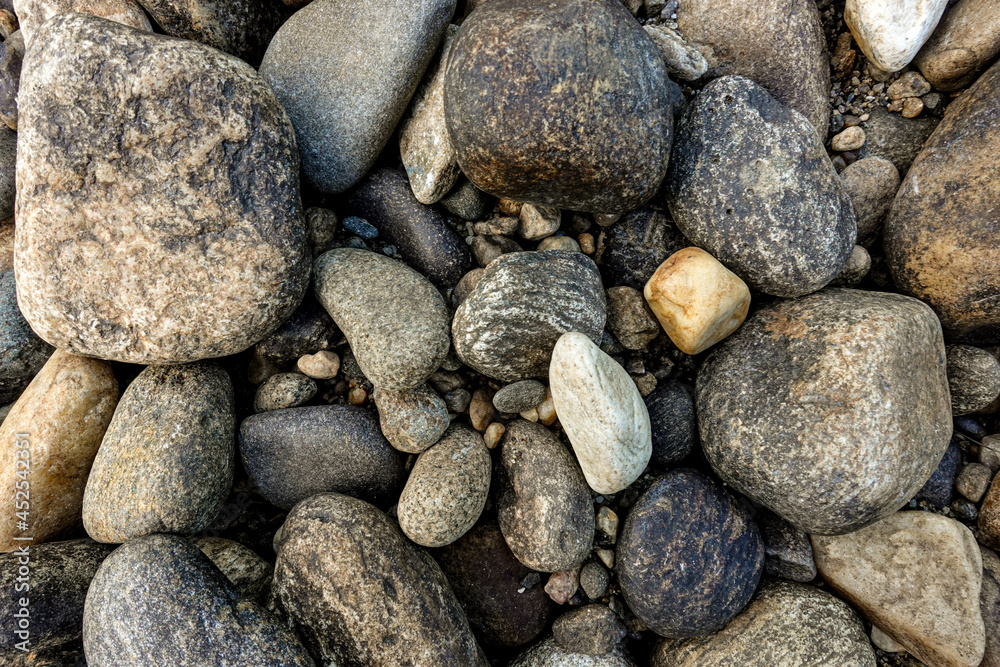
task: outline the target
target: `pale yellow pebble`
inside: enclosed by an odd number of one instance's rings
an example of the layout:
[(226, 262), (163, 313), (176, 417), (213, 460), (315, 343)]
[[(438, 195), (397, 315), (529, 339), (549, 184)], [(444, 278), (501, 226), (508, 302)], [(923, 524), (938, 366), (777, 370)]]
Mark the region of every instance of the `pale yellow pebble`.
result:
[(506, 430), (506, 427), (502, 424), (498, 422), (492, 422), (487, 428), (484, 435), (484, 441), (488, 449), (493, 449), (498, 445)]
[(539, 414), (537, 408), (531, 408), (531, 409), (524, 411), (520, 413), (520, 417), (526, 420), (531, 422), (535, 422), (539, 421)]
[(609, 569), (613, 569), (615, 561), (615, 554), (614, 550), (608, 549), (597, 549), (596, 554), (603, 564)]
[(311, 354), (303, 355), (297, 362), (297, 367), (300, 372), (314, 379), (330, 379), (335, 378), (340, 368), (340, 360), (338, 355), (331, 351), (324, 350)]
[(552, 425), (556, 421), (557, 416), (554, 402), (552, 398), (551, 392), (547, 389), (545, 397), (542, 402), (535, 409), (537, 416), (539, 422), (546, 426)]

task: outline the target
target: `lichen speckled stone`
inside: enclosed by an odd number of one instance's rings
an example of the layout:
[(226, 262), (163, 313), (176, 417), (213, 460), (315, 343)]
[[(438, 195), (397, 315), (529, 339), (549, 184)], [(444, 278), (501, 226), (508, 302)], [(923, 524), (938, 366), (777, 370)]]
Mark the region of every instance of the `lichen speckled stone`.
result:
[(666, 201), (679, 229), (695, 245), (704, 249), (751, 286), (769, 294), (786, 297), (804, 295), (823, 287), (839, 274), (855, 245), (856, 220), (845, 190), (814, 127), (801, 114), (781, 104), (762, 87), (742, 76), (726, 76), (709, 83), (689, 106), (678, 126), (666, 186)]
[(25, 46), (30, 43), (36, 32), (48, 19), (58, 14), (77, 12), (93, 15), (123, 24), (143, 31), (152, 32), (151, 24), (139, 4), (133, 0), (14, 0), (13, 4)]
[(909, 169), (886, 220), (884, 234), (885, 256), (894, 281), (900, 290), (923, 300), (934, 308), (949, 339), (972, 344), (1000, 344), (1000, 246), (995, 242), (1000, 231), (1000, 167), (995, 158), (1000, 148), (1000, 64), (995, 64), (959, 99), (954, 102)]
[(26, 53), (19, 96), (18, 227), (15, 250), (19, 305), (32, 328), (51, 345), (86, 355), (133, 363), (180, 363), (235, 354), (265, 337), (293, 312), (308, 286), (309, 263), (298, 186), (298, 156), (291, 124), (269, 88), (246, 63), (198, 43), (140, 32), (126, 26), (84, 14), (62, 14), (45, 23), (36, 46)]
[(17, 304), (14, 270), (7, 270), (0, 273), (0, 403), (12, 401), (19, 395), (41, 368), (52, 353), (54, 349), (35, 334), (22, 315)]
[(345, 335), (363, 373), (375, 386), (393, 390), (405, 390), (420, 386), (441, 364), (450, 349), (448, 311), (442, 295), (426, 278), (401, 262), (371, 251), (340, 247), (325, 253), (315, 263), (315, 291), (319, 300)]
[(764, 561), (764, 550), (758, 529), (743, 507), (713, 480), (692, 469), (675, 469), (658, 478), (630, 510), (618, 541), (616, 566), (623, 595), (630, 608), (643, 623), (662, 636), (675, 638), (701, 635), (721, 629), (748, 603), (761, 577)]
[(234, 472), (236, 415), (232, 381), (224, 370), (213, 363), (202, 362), (183, 366), (148, 366), (125, 390), (101, 444), (88, 479), (83, 504), (83, 522), (89, 535), (99, 542), (118, 543), (152, 533), (193, 534), (205, 528), (214, 520), (231, 490)]
[(974, 81), (980, 70), (985, 68), (1000, 52), (1000, 6), (992, 0), (961, 0), (946, 11), (934, 32), (912, 62), (934, 87), (945, 92), (958, 90)]
[[(48, 360), (13, 406), (0, 427), (0, 442), (10, 443), (2, 449), (0, 476), (0, 493), (11, 500), (11, 511), (0, 514), (0, 552), (14, 551), (21, 544), (12, 538), (26, 534), (37, 544), (54, 538), (79, 524), (87, 477), (119, 398), (117, 381), (109, 364), (57, 349)], [(17, 528), (18, 517), (14, 514), (14, 501), (29, 500), (28, 530)], [(30, 487), (25, 498), (17, 494), (18, 472), (27, 466)]]
[(412, 390), (398, 391), (388, 390), (378, 387), (374, 388), (373, 399), (379, 413), (381, 430), (385, 437), (394, 448), (407, 453), (421, 453), (436, 443), (450, 425), (448, 406), (441, 397), (426, 385), (422, 384)]
[(843, 19), (850, 29), (858, 45), (865, 55), (876, 67), (887, 72), (897, 72), (910, 63), (933, 32), (948, 4), (948, 0), (846, 0)]
[(876, 667), (876, 657), (860, 620), (849, 606), (829, 593), (811, 586), (789, 582), (771, 581), (763, 584), (751, 603), (722, 630), (713, 634), (681, 640), (665, 640), (658, 645), (652, 657), (651, 667), (719, 667), (738, 664), (742, 667), (769, 667), (776, 665), (859, 667)]
[(282, 529), (274, 576), (274, 591), (294, 627), (299, 628), (316, 655), (322, 656), (325, 664), (361, 664), (371, 667), (485, 667), (489, 664), (476, 643), (463, 612), (439, 567), (424, 550), (408, 541), (392, 519), (365, 502), (338, 494), (321, 494), (302, 502), (291, 511)]
[(581, 653), (574, 653), (559, 647), (554, 638), (550, 637), (537, 644), (523, 653), (510, 663), (509, 667), (636, 667), (635, 663), (630, 659), (624, 649), (618, 648), (607, 654), (599, 656), (593, 656)]
[(618, 0), (555, 0), (542, 4), (529, 0), (492, 0), (468, 16), (451, 49), (447, 63), (444, 94), (446, 122), (463, 173), (481, 190), (517, 201), (563, 209), (619, 214), (637, 208), (655, 194), (665, 175), (670, 151), (673, 120), (667, 71), (655, 43)]
[(242, 595), (264, 602), (265, 594), (269, 590), (274, 567), (248, 547), (237, 542), (219, 537), (201, 537), (192, 541), (220, 570)]
[(268, 378), (259, 386), (254, 397), (254, 412), (260, 412), (297, 407), (306, 403), (318, 392), (317, 382), (302, 373), (293, 372), (291, 373), (278, 373)]
[(568, 331), (580, 332), (595, 342), (600, 342), (606, 318), (606, 299), (597, 268), (589, 257), (578, 252), (546, 251), (512, 253), (501, 257), (490, 264), (474, 288), (457, 309), (452, 323), (455, 351), (463, 362), (487, 376), (509, 382), (535, 377), (546, 378), (553, 348), (560, 336)]
[(83, 641), (88, 663), (92, 665), (173, 665), (177, 667), (194, 667), (198, 665), (244, 665), (248, 667), (313, 667), (314, 662), (295, 635), (258, 603), (243, 596), (202, 551), (182, 537), (169, 535), (149, 535), (125, 543), (104, 560), (92, 582), (87, 595), (83, 621)]
[(456, 5), (456, 0), (387, 0), (378, 4), (322, 0), (313, 0), (284, 23), (272, 39), (259, 69), (290, 116), (297, 136), (305, 178), (321, 191), (335, 193), (346, 191), (370, 170), (395, 129), (443, 37)]
[(703, 450), (716, 473), (734, 488), (810, 534), (838, 534), (854, 531), (889, 515), (908, 501), (932, 475), (948, 445), (952, 429), (944, 345), (938, 320), (925, 304), (901, 295), (832, 288), (816, 294), (763, 307), (713, 353), (698, 372), (697, 409)]
[(984, 410), (1000, 396), (1000, 361), (988, 351), (967, 345), (950, 345), (946, 347), (948, 380), (951, 397), (952, 414), (957, 416)]

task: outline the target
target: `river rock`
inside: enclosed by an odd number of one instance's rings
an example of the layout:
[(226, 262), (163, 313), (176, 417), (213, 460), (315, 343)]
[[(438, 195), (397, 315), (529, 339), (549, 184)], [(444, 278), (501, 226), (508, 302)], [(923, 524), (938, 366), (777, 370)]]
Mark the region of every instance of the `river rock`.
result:
[[(670, 149), (673, 119), (666, 67), (654, 42), (618, 0), (555, 0), (543, 6), (529, 0), (491, 0), (468, 17), (453, 45), (447, 63), (444, 93), (446, 123), (463, 173), (481, 190), (516, 201), (571, 210), (617, 213), (633, 210), (654, 196), (665, 175)], [(502, 109), (495, 104), (496, 99), (506, 99)]]
[(762, 537), (765, 553), (765, 573), (772, 576), (805, 583), (814, 580), (817, 574), (811, 543), (807, 534), (766, 509), (760, 509), (754, 518)]
[(939, 122), (938, 118), (926, 115), (918, 118), (907, 118), (895, 113), (888, 112), (884, 107), (875, 107), (870, 113), (870, 117), (866, 124), (866, 143), (858, 153), (859, 158), (878, 156), (891, 161), (902, 175), (906, 172)]
[(644, 24), (644, 28), (656, 45), (660, 52), (669, 75), (688, 81), (693, 81), (702, 77), (708, 70), (709, 64), (699, 49), (690, 44), (675, 31), (664, 25)]
[[(977, 524), (977, 533), (978, 539), (982, 544), (1000, 550), (1000, 475), (994, 475), (993, 480), (981, 504)], [(981, 446), (981, 452), (987, 448)]]
[(935, 509), (940, 510), (951, 503), (954, 497), (953, 491), (961, 459), (961, 451), (958, 445), (958, 439), (953, 437), (940, 461), (931, 476), (919, 491), (914, 495), (913, 499), (922, 502)]
[(690, 469), (676, 469), (662, 476), (641, 496), (628, 515), (617, 545), (617, 569), (622, 592), (629, 607), (646, 626), (664, 637), (684, 637), (700, 635), (721, 629), (748, 603), (761, 577), (764, 563), (764, 550), (758, 530), (744, 508), (707, 476)]
[(637, 387), (623, 367), (606, 354), (585, 335), (569, 331), (559, 339), (553, 350), (549, 373), (550, 387), (557, 414), (590, 487), (601, 494), (617, 493), (636, 480), (649, 462), (652, 447), (649, 415)]
[(857, 242), (867, 248), (881, 238), (882, 223), (891, 206), (900, 182), (899, 172), (893, 163), (883, 157), (871, 156), (852, 163), (840, 174), (857, 219)]
[(237, 353), (265, 337), (293, 312), (306, 290), (309, 270), (298, 184), (298, 158), (291, 124), (269, 88), (247, 64), (201, 44), (147, 33), (85, 14), (62, 14), (46, 23), (37, 45), (26, 53), (19, 96), (18, 231), (14, 248), (20, 307), (34, 330), (52, 345), (82, 354), (141, 364), (185, 362)]
[(266, 359), (281, 363), (296, 360), (302, 356), (331, 348), (337, 341), (338, 331), (331, 317), (310, 292), (289, 319), (270, 335), (255, 346), (256, 353)]
[(640, 291), (628, 286), (618, 286), (606, 290), (607, 306), (607, 327), (621, 344), (628, 349), (637, 350), (643, 349), (658, 336), (661, 331), (660, 325)]
[(871, 62), (880, 69), (889, 72), (899, 71), (911, 62), (936, 27), (947, 5), (947, 0), (881, 0), (877, 2), (867, 2), (863, 0), (847, 0), (844, 10), (844, 18), (858, 45)]
[(595, 522), (588, 488), (579, 464), (553, 433), (539, 424), (516, 419), (507, 424), (501, 444), (500, 460), (495, 469), (496, 504), (500, 526), (507, 544), (519, 561), (529, 568), (545, 572), (565, 571), (580, 565), (589, 553), (593, 542)]
[(597, 656), (571, 652), (559, 647), (554, 638), (547, 638), (519, 656), (510, 663), (509, 667), (636, 667), (635, 663), (630, 659), (624, 649), (618, 648), (605, 655)]
[(26, 46), (30, 43), (36, 32), (48, 19), (56, 15), (71, 12), (80, 12), (120, 23), (143, 31), (152, 32), (151, 24), (139, 4), (133, 0), (14, 0), (14, 7), (22, 37)]
[(314, 663), (297, 638), (257, 602), (241, 596), (238, 590), (198, 547), (180, 537), (169, 535), (150, 535), (127, 542), (105, 559), (94, 577), (87, 595), (83, 621), (83, 640), (88, 663), (95, 666), (118, 664), (143, 665), (169, 664), (181, 667), (209, 664), (235, 664), (251, 666), (311, 667)]
[(258, 388), (254, 398), (254, 412), (260, 412), (297, 407), (306, 403), (316, 394), (318, 387), (313, 379), (301, 373), (295, 372), (291, 373), (278, 373), (270, 377), (263, 383)]
[[(8, 129), (16, 131), (18, 118), (17, 105), (17, 100), (22, 62), (22, 53), (8, 40), (0, 43), (0, 120)], [(0, 208), (0, 214), (8, 207), (3, 201), (3, 208)], [(6, 193), (0, 192), (1, 202), (5, 198)], [(10, 217), (13, 212), (12, 208), (6, 217)]]
[(220, 570), (239, 592), (243, 596), (263, 602), (270, 587), (273, 571), (273, 567), (250, 548), (232, 540), (216, 537), (202, 537), (192, 541)]
[(493, 403), (498, 411), (508, 413), (520, 413), (536, 407), (545, 399), (546, 393), (545, 385), (535, 380), (524, 380), (504, 386), (493, 396)]
[(455, 350), (461, 361), (485, 375), (508, 382), (535, 377), (546, 377), (553, 349), (558, 339), (567, 331), (581, 332), (595, 342), (600, 341), (606, 318), (606, 300), (599, 272), (591, 259), (580, 253), (560, 251), (511, 253), (489, 264), (476, 286), (457, 309), (452, 325)]
[(612, 226), (600, 232), (595, 257), (607, 286), (628, 286), (641, 291), (646, 283), (660, 265), (670, 256), (690, 244), (666, 214), (649, 209), (641, 209), (628, 213)]
[(239, 445), (244, 466), (264, 497), (278, 507), (289, 509), (298, 502), (315, 494), (330, 491), (348, 494), (383, 504), (394, 498), (404, 480), (403, 457), (381, 436), (375, 417), (363, 408), (349, 405), (325, 405), (271, 411), (247, 417), (240, 426)]
[(41, 368), (52, 353), (54, 349), (35, 334), (22, 315), (17, 303), (14, 270), (7, 270), (0, 273), (0, 403), (15, 400)]
[(650, 463), (662, 467), (667, 467), (686, 457), (693, 449), (697, 436), (697, 424), (693, 401), (689, 390), (676, 381), (656, 385), (656, 389), (644, 398), (650, 422), (652, 446)]
[(411, 389), (423, 383), (441, 364), (449, 350), (448, 313), (443, 297), (427, 279), (401, 262), (371, 251), (340, 247), (323, 254), (315, 264), (315, 291), (320, 301), (346, 336), (359, 366), (375, 386), (393, 390)]
[(814, 128), (801, 114), (781, 104), (759, 85), (741, 76), (726, 76), (709, 83), (689, 106), (678, 126), (666, 189), (668, 206), (678, 227), (693, 244), (705, 250), (754, 288), (778, 296), (790, 297), (810, 293), (829, 283), (844, 267), (856, 240), (856, 219), (846, 192)]
[(995, 242), (1000, 223), (994, 212), (1000, 205), (1000, 168), (994, 158), (1000, 148), (1000, 63), (986, 72), (968, 92), (949, 106), (947, 115), (926, 143), (905, 177), (886, 221), (884, 239), (886, 258), (894, 281), (900, 290), (928, 302), (936, 311), (949, 338), (966, 343), (996, 343), (1000, 334), (1000, 310), (995, 305), (1000, 299), (1000, 249)]
[(947, 349), (947, 368), (952, 407), (952, 413), (957, 416), (979, 411), (990, 405), (1000, 394), (1000, 363), (994, 355), (983, 349), (965, 345), (949, 345)]
[(553, 636), (557, 645), (565, 651), (595, 656), (605, 655), (615, 650), (626, 634), (626, 629), (617, 616), (608, 606), (600, 604), (590, 604), (564, 614), (553, 623)]
[(944, 91), (955, 91), (973, 82), (979, 72), (995, 59), (1000, 52), (1000, 6), (990, 0), (961, 0), (946, 12), (932, 35), (914, 59), (913, 63), (934, 87)]
[(982, 576), (982, 558), (972, 532), (957, 521), (936, 514), (919, 512), (898, 512), (877, 523), (850, 534), (834, 537), (812, 536), (818, 570), (830, 587), (911, 654), (928, 665), (978, 665), (984, 654), (985, 634), (979, 601)]
[(362, 664), (374, 667), (391, 667), (407, 664), (417, 667), (484, 667), (488, 665), (469, 628), (465, 615), (439, 567), (423, 550), (409, 542), (390, 518), (366, 502), (338, 494), (320, 494), (302, 502), (290, 513), (282, 529), (274, 577), (274, 591), (293, 624), (308, 638), (315, 654), (334, 664)]
[(447, 404), (439, 395), (425, 385), (420, 385), (412, 390), (400, 391), (388, 390), (376, 387), (373, 394), (373, 398), (379, 413), (382, 433), (393, 447), (403, 452), (417, 454), (436, 444), (450, 424)]
[(853, 531), (887, 516), (906, 503), (931, 475), (947, 447), (951, 433), (951, 415), (940, 324), (926, 305), (901, 295), (843, 289), (829, 289), (813, 295), (762, 307), (713, 353), (697, 373), (697, 405), (702, 446), (715, 472), (732, 487), (809, 533), (836, 534)]
[(294, 124), (305, 178), (321, 191), (335, 194), (347, 190), (369, 171), (394, 131), (442, 39), (456, 4), (455, 0), (421, 0), (416, 5), (408, 0), (395, 0), (377, 5), (368, 3), (346, 3), (339, 0), (314, 0), (284, 23), (269, 44), (259, 71), (272, 88)]

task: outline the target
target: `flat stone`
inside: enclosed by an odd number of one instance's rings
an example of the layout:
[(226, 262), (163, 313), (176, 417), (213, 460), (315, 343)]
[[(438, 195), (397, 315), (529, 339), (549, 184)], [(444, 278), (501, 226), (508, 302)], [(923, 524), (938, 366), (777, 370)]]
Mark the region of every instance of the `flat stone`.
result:
[(298, 157), (291, 125), (267, 84), (245, 63), (202, 44), (147, 33), (85, 14), (62, 14), (46, 23), (37, 45), (27, 53), (22, 74), (18, 141), (22, 158), (18, 163), (19, 209), (15, 256), (20, 308), (36, 333), (56, 347), (105, 359), (145, 364), (188, 362), (238, 353), (264, 338), (294, 311), (307, 288), (309, 268), (298, 186)]
[[(543, 7), (530, 0), (491, 0), (468, 17), (451, 49), (445, 77), (445, 111), (447, 126), (463, 173), (481, 189), (494, 195), (532, 204), (589, 212), (620, 213), (634, 209), (654, 196), (666, 172), (673, 123), (668, 74), (656, 45), (618, 0), (556, 0)], [(501, 98), (507, 101), (501, 110), (494, 102)]]
[(900, 295), (830, 288), (817, 294), (764, 306), (746, 321), (739, 331), (721, 344), (698, 372), (697, 405), (702, 448), (716, 473), (734, 488), (810, 534), (838, 534), (857, 530), (891, 514), (909, 500), (931, 475), (947, 447), (951, 433), (951, 414), (940, 325), (930, 309), (919, 301)]
[(635, 663), (630, 659), (624, 649), (619, 648), (606, 655), (598, 656), (570, 652), (559, 647), (554, 638), (547, 638), (520, 655), (510, 663), (508, 667), (636, 667)]
[(844, 188), (813, 126), (802, 115), (780, 103), (759, 85), (741, 76), (727, 76), (709, 83), (694, 100), (679, 123), (666, 186), (666, 201), (677, 225), (692, 244), (708, 252), (752, 287), (772, 295), (788, 297), (811, 293), (829, 283), (844, 267), (856, 240), (856, 220)]
[(142, 31), (152, 32), (152, 27), (146, 15), (139, 4), (133, 0), (14, 0), (13, 4), (22, 38), (26, 46), (32, 40), (37, 29), (53, 16), (69, 12), (80, 12), (120, 23)]
[(947, 349), (947, 363), (949, 386), (951, 394), (952, 412), (956, 416), (980, 411), (990, 405), (1000, 394), (1000, 361), (988, 351), (967, 345), (949, 345)]
[(984, 627), (979, 603), (983, 564), (979, 548), (971, 531), (956, 521), (936, 514), (919, 512), (898, 512), (877, 523), (850, 534), (834, 537), (812, 536), (818, 570), (831, 588), (918, 659), (930, 665), (978, 665), (983, 657), (985, 640)]
[(641, 291), (646, 283), (660, 265), (670, 256), (690, 244), (668, 216), (661, 212), (645, 209), (640, 209), (627, 214), (614, 224), (599, 234), (595, 257), (607, 286), (628, 286)]
[(315, 290), (319, 300), (346, 336), (359, 366), (374, 385), (393, 390), (411, 389), (423, 383), (441, 364), (449, 350), (448, 313), (444, 300), (434, 286), (424, 277), (401, 262), (371, 251), (341, 248), (329, 251), (318, 259), (315, 266)]
[(869, 247), (881, 238), (882, 224), (888, 212), (900, 183), (899, 172), (892, 162), (882, 157), (872, 156), (856, 161), (843, 170), (840, 175), (857, 218), (857, 241), (862, 246)]
[(873, 64), (884, 71), (893, 72), (901, 70), (910, 63), (934, 31), (947, 5), (947, 0), (878, 0), (874, 2), (859, 0), (847, 0), (844, 12), (844, 18), (860, 48)]
[(616, 649), (626, 633), (625, 627), (611, 609), (605, 605), (592, 604), (568, 612), (559, 617), (553, 624), (553, 636), (557, 645), (562, 649), (569, 652), (598, 656), (609, 654)]
[(388, 390), (376, 387), (373, 393), (373, 398), (379, 413), (382, 433), (393, 447), (403, 452), (412, 453), (420, 453), (432, 446), (441, 438), (450, 423), (447, 403), (437, 394), (424, 384), (413, 389), (402, 391)]
[(7, 270), (0, 273), (0, 402), (9, 402), (16, 399), (42, 367), (53, 352), (53, 348), (37, 336), (23, 317), (17, 303), (14, 270)]
[(675, 32), (666, 26), (661, 25), (645, 24), (644, 29), (654, 42), (659, 50), (669, 74), (683, 80), (692, 81), (699, 79), (708, 71), (708, 63), (700, 51)]
[(600, 494), (613, 494), (623, 489), (639, 478), (649, 461), (652, 447), (649, 416), (641, 395), (627, 372), (584, 334), (569, 331), (561, 337), (554, 348), (549, 372), (550, 388), (558, 417), (569, 440), (589, 486)]
[(793, 581), (808, 583), (817, 577), (817, 571), (808, 534), (798, 529), (780, 517), (765, 509), (757, 513), (754, 518), (759, 528), (763, 540), (765, 555), (765, 574)]
[(667, 467), (686, 457), (693, 449), (697, 435), (697, 422), (692, 397), (689, 389), (675, 381), (658, 385), (651, 393), (644, 398), (650, 421), (652, 445), (651, 463), (661, 467)]
[(261, 76), (270, 84), (294, 126), (305, 178), (317, 189), (331, 194), (348, 190), (370, 170), (395, 129), (441, 41), (455, 9), (456, 0), (425, 0), (416, 6), (406, 0), (393, 0), (387, 4), (345, 3), (340, 0), (313, 0), (284, 23), (270, 42), (260, 68)]
[(519, 413), (536, 407), (544, 400), (546, 393), (545, 385), (535, 380), (523, 380), (501, 387), (493, 397), (493, 403), (498, 411), (509, 413)]
[(294, 628), (310, 638), (314, 653), (321, 657), (324, 663), (389, 667), (406, 664), (448, 667), (485, 667), (489, 665), (475, 641), (464, 613), (441, 570), (425, 551), (409, 542), (392, 519), (363, 501), (337, 494), (320, 494), (300, 503), (289, 515), (284, 524), (275, 567), (274, 589)]
[(980, 71), (988, 66), (1000, 52), (1000, 6), (990, 0), (961, 0), (946, 11), (934, 32), (914, 59), (913, 63), (936, 89), (948, 92), (960, 89), (973, 82)]
[(939, 119), (927, 116), (920, 118), (910, 119), (888, 112), (884, 107), (876, 107), (870, 113), (870, 119), (865, 123), (866, 143), (858, 152), (860, 159), (876, 155), (892, 162), (901, 174), (907, 171), (927, 140), (939, 123)]
[(258, 555), (249, 547), (234, 541), (218, 537), (201, 537), (192, 541), (226, 577), (242, 595), (266, 603), (266, 595), (269, 591), (274, 567)]
[(318, 388), (314, 380), (301, 373), (278, 373), (271, 376), (260, 385), (254, 397), (254, 412), (261, 412), (298, 407), (303, 405), (313, 398), (317, 392)]

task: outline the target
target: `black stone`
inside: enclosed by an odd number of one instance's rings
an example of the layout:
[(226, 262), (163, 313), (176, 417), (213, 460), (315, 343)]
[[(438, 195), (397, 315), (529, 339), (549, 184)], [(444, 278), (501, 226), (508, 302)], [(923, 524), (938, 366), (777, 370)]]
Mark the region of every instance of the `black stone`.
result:
[(675, 252), (691, 245), (666, 214), (649, 209), (640, 209), (629, 213), (612, 226), (602, 231), (599, 237), (595, 259), (601, 271), (606, 287), (619, 286), (629, 286), (641, 291), (649, 279), (660, 265)]
[[(55, 349), (37, 336), (22, 315), (17, 303), (14, 271), (12, 269), (0, 273), (0, 403), (6, 403), (17, 398), (45, 363)], [(7, 131), (0, 128), (0, 134)]]
[(923, 501), (934, 508), (939, 510), (950, 504), (954, 497), (954, 485), (960, 463), (961, 455), (957, 439), (952, 438), (939, 464), (932, 475), (914, 497), (915, 500)]
[(304, 301), (288, 320), (272, 334), (257, 344), (256, 351), (260, 356), (278, 362), (294, 360), (301, 356), (328, 349), (334, 345), (339, 335), (337, 327), (330, 316), (314, 297), (313, 292), (309, 291)]
[(693, 399), (687, 388), (677, 382), (670, 382), (659, 386), (644, 399), (650, 419), (652, 442), (651, 463), (662, 467), (666, 467), (686, 457), (694, 446), (697, 435), (697, 425)]

